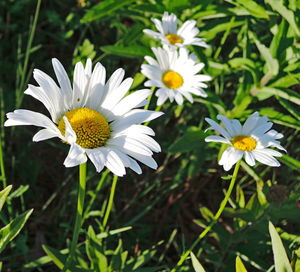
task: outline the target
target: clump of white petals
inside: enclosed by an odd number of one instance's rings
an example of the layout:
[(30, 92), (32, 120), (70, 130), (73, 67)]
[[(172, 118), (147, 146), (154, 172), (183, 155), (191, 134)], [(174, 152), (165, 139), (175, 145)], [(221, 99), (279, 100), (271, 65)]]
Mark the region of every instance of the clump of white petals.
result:
[[(279, 139), (283, 138), (283, 135), (272, 129), (273, 123), (268, 121), (268, 118), (259, 116), (258, 111), (249, 116), (243, 125), (236, 119), (231, 120), (221, 114), (216, 117), (223, 122), (224, 128), (211, 119), (205, 117), (205, 120), (212, 126), (208, 129), (213, 129), (221, 134), (221, 136), (209, 136), (204, 140), (207, 142), (218, 142), (228, 144), (229, 146), (223, 153), (218, 165), (222, 165), (225, 171), (230, 170), (234, 164), (238, 162), (240, 159), (244, 158), (247, 164), (254, 166), (256, 160), (266, 165), (274, 167), (280, 166), (280, 164), (275, 157), (281, 157), (283, 154), (271, 148), (277, 148), (286, 152), (286, 151), (280, 144)], [(242, 136), (253, 139), (256, 143), (252, 151), (243, 150), (235, 148), (233, 142), (234, 137), (238, 137)]]
[[(193, 20), (186, 20), (178, 29), (178, 20), (175, 14), (169, 14), (168, 12), (164, 12), (163, 16), (161, 21), (155, 18), (152, 19), (158, 32), (148, 29), (144, 29), (144, 33), (151, 36), (156, 39), (159, 39), (162, 43), (171, 47), (171, 48), (184, 47), (188, 45), (192, 45), (204, 47), (206, 48), (209, 47), (205, 42), (205, 38), (196, 38), (199, 33), (199, 29), (195, 26), (197, 21)], [(167, 37), (165, 37), (169, 34), (177, 35), (183, 41), (174, 44), (170, 43)]]
[[(139, 175), (142, 171), (137, 160), (154, 169), (158, 167), (152, 156), (154, 152), (161, 152), (159, 144), (152, 138), (155, 134), (151, 128), (140, 124), (158, 118), (163, 113), (140, 109), (137, 109), (148, 103), (147, 98), (151, 93), (149, 89), (140, 90), (125, 96), (134, 80), (130, 78), (123, 80), (125, 74), (123, 69), (116, 70), (106, 82), (106, 69), (98, 62), (92, 71), (92, 61), (88, 59), (85, 68), (80, 61), (75, 66), (73, 81), (73, 88), (63, 66), (57, 59), (53, 59), (52, 63), (59, 85), (47, 74), (35, 68), (33, 75), (39, 86), (29, 85), (25, 93), (32, 96), (44, 104), (49, 112), (51, 119), (43, 114), (25, 109), (19, 109), (7, 114), (8, 119), (4, 126), (31, 125), (44, 128), (34, 135), (33, 141), (40, 141), (56, 137), (70, 145), (70, 150), (64, 162), (65, 167), (72, 167), (86, 162), (89, 157), (99, 173), (105, 166), (116, 175), (121, 176), (126, 175), (125, 167), (129, 167)], [(94, 110), (101, 114), (108, 122), (110, 129), (110, 135), (104, 146), (90, 149), (84, 148), (76, 143), (77, 136), (65, 115), (67, 112), (79, 108), (86, 108)], [(65, 123), (65, 131), (64, 136), (57, 126), (62, 117)]]
[[(189, 102), (193, 103), (193, 99), (192, 94), (198, 96), (207, 97), (206, 92), (202, 89), (208, 87), (204, 82), (211, 80), (210, 76), (202, 74), (197, 74), (204, 68), (204, 63), (198, 63), (197, 57), (192, 53), (191, 55), (186, 48), (180, 48), (178, 51), (174, 50), (168, 50), (168, 48), (151, 48), (156, 58), (156, 59), (146, 55), (145, 60), (150, 64), (142, 64), (141, 71), (149, 80), (145, 82), (145, 86), (150, 87), (156, 87), (159, 89), (154, 93), (158, 98), (157, 105), (161, 105), (168, 99), (172, 102), (175, 100), (181, 106), (185, 97)], [(171, 88), (163, 82), (163, 75), (168, 71), (173, 71), (177, 73), (182, 77), (183, 83), (182, 85), (176, 88)]]

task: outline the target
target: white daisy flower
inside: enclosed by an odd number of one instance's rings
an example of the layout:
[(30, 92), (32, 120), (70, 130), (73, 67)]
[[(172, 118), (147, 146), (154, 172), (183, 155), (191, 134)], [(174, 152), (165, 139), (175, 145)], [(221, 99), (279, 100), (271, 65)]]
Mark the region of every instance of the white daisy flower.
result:
[(244, 157), (247, 164), (254, 166), (256, 160), (269, 166), (277, 167), (281, 164), (273, 157), (279, 157), (283, 155), (279, 152), (270, 148), (270, 147), (274, 147), (286, 152), (286, 150), (281, 146), (279, 140), (284, 136), (271, 128), (273, 123), (268, 121), (268, 117), (260, 117), (256, 111), (247, 120), (242, 127), (241, 123), (236, 119), (231, 120), (224, 116), (218, 114), (217, 118), (223, 122), (225, 129), (211, 119), (207, 118), (204, 119), (212, 126), (208, 129), (213, 129), (219, 132), (223, 136), (209, 136), (205, 138), (205, 142), (219, 142), (231, 145), (223, 153), (218, 165), (223, 165), (224, 170), (229, 171), (234, 164)]
[(157, 32), (147, 29), (143, 30), (144, 33), (153, 37), (153, 38), (161, 40), (162, 43), (167, 45), (173, 48), (179, 47), (183, 47), (187, 45), (192, 45), (204, 47), (210, 47), (204, 42), (205, 38), (197, 38), (198, 32), (199, 34), (199, 30), (196, 26), (195, 28), (196, 22), (195, 20), (189, 20), (183, 23), (181, 27), (177, 29), (178, 20), (175, 14), (168, 14), (168, 12), (164, 12), (161, 22), (159, 19), (151, 18), (159, 32)]
[(70, 145), (70, 150), (64, 162), (65, 167), (72, 167), (86, 162), (89, 157), (99, 173), (105, 166), (116, 175), (121, 176), (125, 175), (125, 167), (129, 167), (139, 175), (142, 171), (136, 160), (156, 170), (157, 165), (152, 156), (153, 152), (161, 152), (159, 144), (151, 138), (154, 134), (152, 129), (139, 123), (147, 122), (158, 117), (163, 113), (139, 109), (135, 109), (148, 104), (146, 99), (152, 91), (144, 89), (125, 96), (133, 82), (132, 78), (128, 78), (123, 81), (124, 73), (123, 69), (116, 70), (105, 84), (106, 69), (98, 62), (92, 71), (92, 60), (88, 59), (85, 68), (80, 61), (76, 64), (74, 74), (72, 88), (65, 69), (57, 59), (53, 59), (52, 63), (60, 88), (52, 78), (38, 69), (34, 69), (34, 77), (39, 86), (29, 85), (25, 93), (42, 102), (50, 113), (51, 119), (41, 113), (20, 109), (7, 114), (8, 119), (4, 126), (30, 125), (44, 128), (34, 135), (33, 141), (40, 141), (56, 137), (60, 138), (64, 142)]
[(156, 87), (160, 88), (156, 91), (156, 95), (158, 98), (157, 105), (161, 105), (169, 98), (172, 103), (174, 99), (180, 106), (183, 102), (183, 97), (187, 98), (192, 104), (193, 102), (192, 94), (205, 97), (208, 96), (202, 88), (206, 88), (208, 86), (203, 82), (211, 80), (210, 76), (206, 75), (196, 74), (204, 67), (204, 63), (197, 63), (197, 57), (193, 54), (189, 54), (187, 48), (180, 48), (179, 52), (167, 50), (166, 48), (152, 48), (157, 60), (153, 59), (152, 57), (146, 56), (145, 59), (149, 64), (143, 64), (141, 67), (141, 72), (151, 80), (145, 81), (145, 86), (152, 87)]

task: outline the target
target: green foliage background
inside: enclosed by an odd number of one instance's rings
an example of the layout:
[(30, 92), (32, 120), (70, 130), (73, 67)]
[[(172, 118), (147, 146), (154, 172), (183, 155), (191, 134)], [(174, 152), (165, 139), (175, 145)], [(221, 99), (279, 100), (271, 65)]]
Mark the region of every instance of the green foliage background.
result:
[[(221, 219), (194, 252), (207, 271), (234, 271), (236, 255), (240, 256), (248, 271), (272, 271), (273, 258), (268, 227), (269, 219), (277, 227), (295, 271), (300, 271), (299, 259), (300, 157), (300, 96), (299, 92), (300, 68), (299, 56), (300, 50), (300, 3), (295, 0), (226, 0), (152, 0), (58, 1), (42, 1), (35, 30), (34, 18), (37, 2), (32, 0), (1, 0), (0, 5), (0, 85), (1, 107), (1, 142), (3, 146), (4, 169), (1, 165), (1, 181), (13, 185), (13, 191), (8, 198), (7, 206), (1, 211), (0, 226), (27, 210), (35, 209), (19, 236), (2, 253), (3, 271), (58, 271), (65, 259), (66, 249), (72, 232), (76, 201), (77, 169), (65, 169), (62, 164), (68, 148), (57, 140), (35, 143), (30, 140), (36, 129), (31, 127), (3, 128), (5, 113), (20, 107), (45, 112), (44, 106), (23, 94), (28, 83), (35, 84), (31, 72), (36, 67), (54, 77), (50, 59), (55, 56), (62, 62), (70, 76), (77, 61), (85, 62), (87, 57), (102, 63), (110, 74), (119, 67), (125, 68), (126, 75), (136, 78), (132, 90), (143, 88), (144, 78), (139, 72), (144, 56), (152, 54), (150, 48), (160, 44), (143, 34), (142, 29), (154, 27), (150, 17), (160, 18), (164, 11), (174, 12), (181, 21), (196, 19), (201, 36), (207, 39), (210, 49), (190, 47), (205, 64), (205, 72), (213, 77), (208, 89), (208, 98), (195, 98), (194, 104), (186, 103), (182, 106), (167, 103), (163, 107), (164, 117), (149, 124), (156, 132), (156, 139), (161, 145), (163, 151), (155, 157), (160, 167), (156, 172), (144, 167), (143, 174), (139, 176), (130, 171), (118, 184), (113, 212), (107, 229), (103, 229), (100, 222), (106, 205), (112, 178), (108, 175), (101, 190), (97, 190), (100, 178), (91, 164), (88, 170), (88, 189), (85, 231), (81, 233), (77, 271), (170, 271), (184, 251), (191, 245), (204, 226), (208, 225), (223, 198), (229, 182), (217, 161), (220, 145), (204, 143), (205, 117), (215, 118), (218, 113), (244, 121), (255, 110), (267, 116), (275, 123), (275, 129), (285, 134), (282, 143), (289, 152), (281, 158), (282, 167), (274, 169), (258, 164), (252, 169), (243, 162), (235, 192)], [(193, 271), (191, 261), (187, 260), (177, 271)], [(155, 109), (154, 100), (149, 109)]]

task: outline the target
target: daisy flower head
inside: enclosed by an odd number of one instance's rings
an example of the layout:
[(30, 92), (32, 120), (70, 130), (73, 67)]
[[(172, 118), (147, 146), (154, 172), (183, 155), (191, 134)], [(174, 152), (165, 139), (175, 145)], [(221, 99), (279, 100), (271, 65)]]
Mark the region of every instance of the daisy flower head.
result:
[(92, 71), (92, 61), (88, 59), (85, 68), (80, 61), (75, 66), (73, 81), (73, 88), (63, 65), (55, 58), (52, 62), (59, 86), (52, 78), (36, 68), (33, 75), (39, 86), (29, 85), (25, 93), (42, 102), (49, 112), (51, 119), (40, 113), (23, 109), (19, 109), (7, 114), (7, 120), (4, 126), (32, 125), (44, 128), (34, 135), (33, 140), (37, 142), (55, 137), (70, 145), (69, 152), (64, 162), (65, 167), (72, 167), (86, 162), (89, 157), (99, 173), (105, 166), (116, 175), (121, 176), (125, 175), (125, 167), (129, 167), (138, 174), (142, 172), (137, 160), (156, 170), (157, 165), (152, 156), (153, 152), (160, 152), (160, 145), (152, 138), (154, 131), (150, 128), (140, 124), (159, 117), (163, 113), (139, 109), (136, 109), (147, 104), (147, 98), (152, 91), (146, 89), (137, 91), (125, 96), (132, 83), (132, 78), (124, 79), (124, 69), (117, 69), (106, 83), (106, 69), (98, 62)]
[(182, 48), (178, 51), (171, 51), (166, 48), (151, 48), (156, 58), (156, 60), (146, 55), (145, 60), (150, 64), (143, 64), (141, 67), (141, 72), (150, 79), (145, 82), (145, 86), (152, 87), (159, 87), (155, 94), (158, 98), (157, 105), (161, 105), (169, 98), (172, 103), (175, 100), (180, 106), (183, 102), (183, 96), (193, 104), (193, 98), (191, 94), (199, 96), (206, 97), (207, 93), (202, 89), (208, 87), (204, 82), (211, 80), (210, 76), (206, 75), (196, 74), (204, 67), (204, 63), (197, 63), (197, 59), (194, 54), (190, 54), (186, 48)]
[(163, 16), (161, 21), (155, 18), (151, 18), (157, 28), (158, 32), (153, 31), (149, 29), (142, 30), (144, 33), (151, 36), (156, 39), (158, 39), (164, 44), (169, 46), (174, 49), (178, 47), (184, 47), (188, 45), (192, 45), (199, 46), (207, 48), (209, 47), (205, 42), (205, 38), (196, 38), (199, 32), (199, 28), (195, 27), (197, 21), (191, 20), (185, 21), (178, 30), (178, 20), (175, 14), (168, 14), (168, 12), (164, 12)]
[(234, 164), (244, 157), (247, 164), (254, 166), (256, 160), (269, 166), (276, 167), (281, 165), (275, 157), (281, 157), (283, 154), (271, 148), (273, 147), (277, 148), (286, 152), (286, 151), (280, 144), (278, 140), (284, 136), (271, 128), (273, 123), (268, 121), (268, 118), (259, 116), (258, 112), (255, 112), (247, 119), (243, 125), (236, 119), (231, 120), (224, 116), (220, 115), (216, 117), (223, 122), (224, 128), (211, 119), (205, 117), (205, 120), (212, 126), (209, 128), (219, 132), (222, 136), (209, 136), (205, 138), (205, 142), (221, 142), (230, 145), (223, 153), (219, 162), (219, 165), (223, 165), (224, 170), (227, 171), (231, 169)]

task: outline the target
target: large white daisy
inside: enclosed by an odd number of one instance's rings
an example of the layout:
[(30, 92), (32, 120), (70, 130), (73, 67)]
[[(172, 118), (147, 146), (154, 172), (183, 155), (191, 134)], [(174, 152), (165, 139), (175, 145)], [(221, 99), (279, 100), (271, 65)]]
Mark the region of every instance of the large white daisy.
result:
[(65, 167), (72, 167), (84, 163), (89, 157), (99, 173), (105, 166), (116, 175), (121, 176), (125, 175), (125, 167), (129, 167), (137, 173), (142, 172), (137, 160), (156, 170), (157, 165), (152, 156), (153, 152), (161, 151), (159, 144), (151, 138), (154, 134), (152, 129), (139, 123), (147, 122), (160, 116), (163, 113), (139, 109), (135, 109), (148, 104), (146, 99), (152, 91), (146, 89), (134, 92), (125, 96), (132, 83), (132, 78), (128, 78), (123, 81), (124, 73), (123, 69), (116, 70), (105, 84), (106, 70), (100, 63), (96, 64), (92, 72), (92, 60), (88, 59), (85, 68), (81, 62), (76, 64), (74, 74), (72, 88), (66, 72), (62, 65), (57, 59), (53, 59), (52, 63), (59, 85), (59, 87), (53, 79), (43, 72), (37, 69), (34, 70), (34, 77), (39, 86), (29, 85), (25, 93), (42, 102), (50, 113), (51, 119), (41, 113), (20, 109), (7, 114), (8, 119), (4, 126), (30, 125), (44, 128), (34, 135), (33, 141), (40, 141), (55, 137), (70, 145), (70, 150), (64, 162)]
[(169, 98), (171, 102), (175, 99), (180, 106), (183, 102), (183, 97), (187, 98), (193, 104), (193, 98), (191, 94), (206, 97), (207, 95), (202, 88), (206, 88), (208, 86), (203, 82), (211, 80), (210, 76), (206, 75), (196, 74), (204, 67), (204, 63), (197, 63), (197, 57), (193, 54), (189, 54), (187, 48), (182, 48), (178, 51), (171, 51), (166, 48), (151, 48), (156, 57), (156, 60), (149, 56), (145, 56), (145, 60), (150, 64), (143, 64), (141, 67), (141, 72), (150, 79), (145, 82), (145, 86), (152, 87), (156, 87), (160, 88), (156, 91), (156, 95), (158, 98), (157, 105), (161, 105)]
[(178, 22), (177, 18), (175, 14), (168, 14), (168, 12), (164, 12), (161, 22), (159, 19), (151, 18), (159, 32), (157, 32), (147, 29), (143, 30), (145, 34), (147, 34), (157, 39), (161, 40), (162, 43), (167, 45), (173, 48), (179, 47), (183, 47), (187, 45), (194, 45), (208, 48), (208, 46), (204, 41), (206, 40), (203, 38), (197, 38), (198, 32), (199, 34), (199, 30), (196, 26), (195, 28), (196, 22), (195, 20), (189, 20), (183, 23), (181, 27), (177, 29)]
[(223, 165), (224, 170), (229, 171), (234, 164), (244, 157), (246, 162), (251, 166), (255, 166), (255, 160), (267, 165), (275, 167), (281, 166), (275, 157), (279, 157), (283, 155), (279, 152), (270, 148), (270, 147), (274, 147), (284, 151), (286, 151), (280, 144), (278, 140), (284, 136), (271, 128), (273, 123), (268, 121), (268, 117), (260, 117), (256, 111), (246, 121), (242, 127), (241, 123), (236, 119), (231, 120), (224, 116), (218, 114), (217, 118), (222, 121), (225, 127), (224, 128), (211, 119), (205, 117), (205, 120), (212, 126), (208, 129), (213, 129), (219, 132), (223, 136), (209, 136), (205, 138), (205, 142), (219, 142), (231, 145), (223, 153), (218, 165)]

